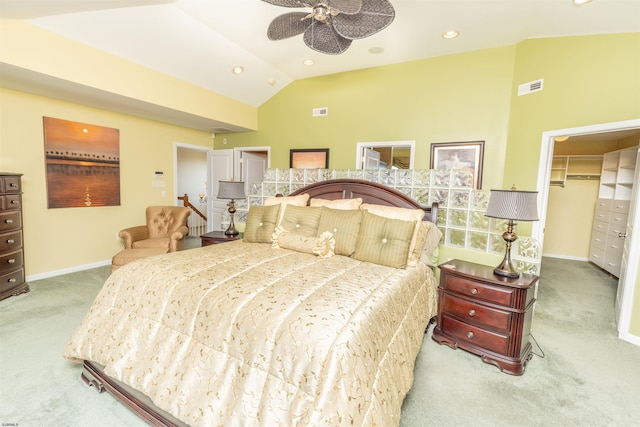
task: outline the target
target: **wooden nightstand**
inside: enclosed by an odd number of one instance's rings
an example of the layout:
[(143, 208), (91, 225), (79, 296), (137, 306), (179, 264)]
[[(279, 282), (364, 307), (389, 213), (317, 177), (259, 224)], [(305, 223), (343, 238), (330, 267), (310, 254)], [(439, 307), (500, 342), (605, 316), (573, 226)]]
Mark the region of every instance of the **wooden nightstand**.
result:
[(206, 233), (200, 236), (201, 240), (201, 245), (204, 246), (229, 242), (236, 240), (239, 240), (243, 238), (243, 232), (236, 235), (225, 235), (223, 231), (211, 231), (213, 232)]
[(495, 365), (503, 372), (513, 375), (523, 375), (526, 363), (533, 357), (530, 335), (536, 289), (539, 277), (535, 275), (523, 274), (518, 278), (511, 278), (495, 275), (492, 267), (458, 260), (451, 260), (439, 266), (440, 272), (438, 319), (432, 339), (440, 344), (445, 344), (454, 349), (460, 348), (481, 356), (483, 362)]

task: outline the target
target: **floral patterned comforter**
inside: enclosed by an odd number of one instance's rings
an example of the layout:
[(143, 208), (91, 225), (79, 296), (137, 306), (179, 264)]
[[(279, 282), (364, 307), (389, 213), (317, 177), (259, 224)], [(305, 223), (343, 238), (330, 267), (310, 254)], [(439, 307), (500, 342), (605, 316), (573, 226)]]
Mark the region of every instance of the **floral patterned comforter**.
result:
[(90, 360), (105, 366), (105, 373), (149, 396), (157, 406), (192, 426), (398, 426), (402, 401), (412, 384), (414, 363), (429, 319), (436, 314), (437, 296), (434, 273), (423, 264), (403, 270), (362, 262), (341, 255), (325, 258), (285, 249), (272, 249), (270, 245), (237, 241), (148, 258), (126, 265), (110, 276), (63, 353), (71, 360)]

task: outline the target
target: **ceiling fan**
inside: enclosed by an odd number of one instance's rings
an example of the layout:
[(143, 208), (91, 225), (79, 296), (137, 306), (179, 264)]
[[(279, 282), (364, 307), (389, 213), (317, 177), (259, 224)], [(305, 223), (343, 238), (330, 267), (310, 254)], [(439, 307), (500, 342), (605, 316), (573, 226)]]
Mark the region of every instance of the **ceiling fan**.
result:
[(311, 12), (294, 12), (286, 13), (275, 18), (268, 27), (267, 33), (269, 40), (281, 40), (304, 33), (303, 38), (306, 45), (312, 49), (325, 54), (341, 54), (350, 46), (352, 41), (370, 36), (382, 30), (393, 22), (395, 15), (395, 11), (389, 0), (262, 0), (268, 3), (279, 6), (294, 8), (306, 7), (311, 8)]

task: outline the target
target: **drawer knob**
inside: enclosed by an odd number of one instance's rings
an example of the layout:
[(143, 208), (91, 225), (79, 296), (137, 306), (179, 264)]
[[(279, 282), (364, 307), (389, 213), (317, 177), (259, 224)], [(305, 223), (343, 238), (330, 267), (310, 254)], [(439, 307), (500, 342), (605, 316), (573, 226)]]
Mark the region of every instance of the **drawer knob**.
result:
[(10, 183), (9, 186), (13, 188), (19, 187), (18, 186), (18, 184), (14, 183)]
[(473, 339), (474, 337), (474, 333), (472, 332), (468, 332), (467, 334), (467, 338), (469, 339)]
[(11, 200), (11, 204), (18, 204), (19, 203), (18, 200)]
[(13, 277), (8, 280), (9, 283), (13, 283), (17, 281), (17, 279)]
[(15, 240), (13, 239), (8, 239), (6, 242), (6, 243), (11, 244), (15, 243)]
[(16, 260), (12, 258), (13, 259), (9, 259), (6, 261), (10, 264), (14, 264), (16, 261)]
[(479, 291), (475, 288), (474, 288), (471, 290), (471, 294), (476, 295), (478, 292)]
[(469, 309), (469, 315), (470, 317), (474, 317), (476, 314), (475, 310), (471, 309), (470, 311)]
[(6, 219), (5, 222), (7, 224), (13, 224), (13, 220), (11, 219)]

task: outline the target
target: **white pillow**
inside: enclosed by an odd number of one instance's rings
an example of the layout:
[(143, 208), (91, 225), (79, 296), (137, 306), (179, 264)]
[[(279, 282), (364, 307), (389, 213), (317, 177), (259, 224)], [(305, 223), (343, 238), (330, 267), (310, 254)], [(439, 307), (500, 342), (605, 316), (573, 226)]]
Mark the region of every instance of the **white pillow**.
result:
[(275, 226), (279, 226), (284, 215), (285, 207), (288, 203), (295, 206), (306, 206), (309, 199), (309, 194), (305, 193), (295, 196), (290, 196), (280, 197), (272, 196), (265, 199), (264, 205), (268, 206), (280, 204), (281, 205), (278, 219)]
[(310, 206), (315, 207), (325, 207), (333, 209), (344, 210), (349, 210), (358, 209), (362, 203), (362, 198), (346, 199), (342, 199), (330, 200), (319, 198), (312, 198), (310, 201)]

